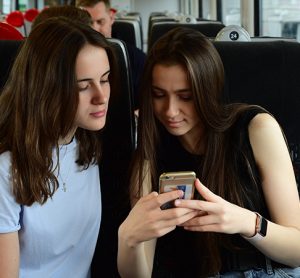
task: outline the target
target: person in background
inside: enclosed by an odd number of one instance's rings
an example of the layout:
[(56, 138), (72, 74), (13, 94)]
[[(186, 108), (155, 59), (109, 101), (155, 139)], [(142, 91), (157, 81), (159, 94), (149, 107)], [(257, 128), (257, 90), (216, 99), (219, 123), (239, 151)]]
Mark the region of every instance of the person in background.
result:
[(115, 92), (114, 84), (119, 82), (115, 79), (116, 61), (114, 52), (104, 37), (89, 26), (61, 17), (53, 17), (35, 26), (21, 48), (0, 98), (0, 261), (1, 277), (75, 277), (84, 278), (89, 277), (89, 271), (96, 244), (101, 218), (101, 197), (98, 162), (101, 156), (101, 130), (105, 124), (110, 96)]
[[(112, 37), (112, 28), (115, 18), (115, 12), (111, 10), (111, 5), (109, 0), (76, 0), (76, 6), (86, 10), (89, 12), (92, 18), (92, 27), (96, 30), (104, 35), (105, 37), (110, 38)], [(134, 105), (134, 109), (137, 110), (139, 105), (138, 102), (138, 98), (139, 85), (142, 71), (143, 71), (146, 54), (141, 50), (133, 45), (125, 42), (128, 53), (130, 64), (130, 68), (133, 81)]]
[[(221, 95), (224, 83), (224, 68), (220, 57), (212, 42), (198, 31), (179, 27), (165, 34), (153, 47), (148, 55), (141, 87), (142, 91), (138, 127), (138, 141), (135, 159), (132, 166), (131, 212), (119, 228), (119, 245), (118, 264), (120, 275), (125, 277), (300, 277), (300, 214), (299, 197), (293, 168), (283, 131), (273, 116), (260, 106), (237, 103), (223, 104)], [(183, 193), (179, 190), (158, 194), (160, 173), (173, 171), (194, 171), (197, 175), (195, 186), (197, 193), (193, 200), (180, 199)], [(162, 205), (173, 200), (174, 207), (166, 210), (161, 209)]]
[(76, 6), (67, 5), (64, 5), (60, 6), (56, 6), (48, 7), (44, 9), (37, 15), (32, 24), (32, 29), (34, 28), (40, 23), (49, 18), (54, 17), (58, 17), (63, 16), (70, 19), (75, 20), (83, 24), (90, 26), (92, 25), (92, 20), (90, 14), (85, 10), (74, 7)]

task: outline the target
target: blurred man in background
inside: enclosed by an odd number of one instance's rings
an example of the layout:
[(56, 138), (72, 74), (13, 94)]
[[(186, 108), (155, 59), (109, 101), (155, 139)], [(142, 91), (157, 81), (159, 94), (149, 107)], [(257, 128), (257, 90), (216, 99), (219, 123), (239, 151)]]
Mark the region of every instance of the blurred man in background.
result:
[[(112, 27), (115, 20), (115, 11), (111, 9), (110, 0), (76, 0), (76, 6), (88, 11), (92, 18), (92, 27), (96, 30), (104, 35), (105, 37), (110, 38), (112, 37)], [(126, 45), (129, 57), (130, 67), (132, 77), (134, 94), (134, 110), (138, 109), (138, 90), (140, 78), (144, 65), (146, 55), (143, 51), (131, 44), (124, 42)]]

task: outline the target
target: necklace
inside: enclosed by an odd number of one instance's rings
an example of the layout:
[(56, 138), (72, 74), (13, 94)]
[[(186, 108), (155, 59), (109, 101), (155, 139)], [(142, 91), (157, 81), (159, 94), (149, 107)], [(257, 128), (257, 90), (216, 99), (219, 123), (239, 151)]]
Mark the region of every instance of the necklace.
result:
[(66, 184), (66, 183), (63, 179), (61, 174), (59, 174), (60, 177), (62, 181), (62, 189), (65, 193), (67, 189)]
[[(59, 154), (58, 154), (60, 158), (58, 162), (57, 169), (57, 177), (59, 180), (59, 186), (61, 186), (62, 191), (65, 192), (67, 191), (67, 183), (70, 175), (73, 162), (67, 157), (69, 156), (68, 154), (71, 150), (72, 152), (73, 147), (71, 143), (73, 142), (73, 137), (71, 141), (71, 142), (65, 145), (61, 145), (59, 148)], [(62, 167), (65, 171), (61, 171), (61, 169)], [(65, 174), (63, 177), (62, 172)], [(63, 164), (64, 166), (64, 167), (62, 166)]]
[[(61, 188), (63, 192), (66, 192), (67, 190), (67, 185), (68, 179), (70, 175), (70, 172), (72, 165), (71, 161), (68, 161), (68, 159), (65, 159), (67, 154), (67, 149), (64, 149), (65, 153), (63, 154), (61, 153), (62, 156), (60, 162), (59, 161), (58, 172), (58, 176), (61, 182)], [(65, 172), (65, 176), (62, 175), (61, 166), (64, 163), (68, 163), (68, 167), (65, 167), (63, 168), (67, 170)], [(60, 185), (60, 182), (59, 183)]]
[(68, 169), (66, 173), (66, 175), (67, 176), (63, 177), (60, 170), (60, 168), (59, 166), (58, 177), (60, 177), (60, 179), (62, 183), (62, 191), (66, 192), (67, 190), (67, 182), (70, 174), (70, 170), (72, 165), (72, 163), (69, 163)]

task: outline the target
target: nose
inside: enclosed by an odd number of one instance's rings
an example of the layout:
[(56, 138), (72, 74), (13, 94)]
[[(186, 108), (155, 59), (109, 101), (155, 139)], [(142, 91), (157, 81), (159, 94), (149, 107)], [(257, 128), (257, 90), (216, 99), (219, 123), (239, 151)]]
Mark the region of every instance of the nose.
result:
[(170, 118), (173, 118), (179, 114), (179, 107), (177, 102), (175, 98), (174, 98), (171, 97), (167, 99), (166, 104), (165, 110), (166, 112), (166, 116)]
[(102, 86), (100, 83), (99, 84), (95, 84), (93, 92), (92, 101), (93, 104), (105, 104), (108, 100), (109, 90), (109, 86), (108, 88), (104, 88), (104, 86), (108, 86), (106, 85)]

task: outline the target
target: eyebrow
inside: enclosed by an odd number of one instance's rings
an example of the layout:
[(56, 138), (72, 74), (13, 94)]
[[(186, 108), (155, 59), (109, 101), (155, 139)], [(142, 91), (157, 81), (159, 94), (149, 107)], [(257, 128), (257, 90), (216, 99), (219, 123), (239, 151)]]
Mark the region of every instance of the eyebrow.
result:
[[(175, 92), (180, 93), (192, 92), (191, 91), (191, 89), (190, 88), (186, 88), (184, 89), (180, 89), (175, 91)], [(160, 91), (166, 92), (167, 91), (159, 87), (155, 86), (152, 85), (152, 88)]]
[[(77, 82), (81, 82), (93, 80), (90, 78), (85, 78), (77, 80)], [(103, 77), (111, 72), (109, 71), (111, 70), (107, 70), (104, 74), (103, 73), (101, 77)]]

